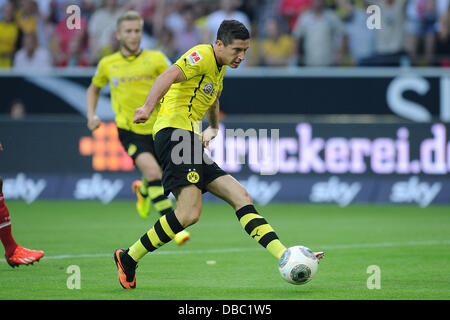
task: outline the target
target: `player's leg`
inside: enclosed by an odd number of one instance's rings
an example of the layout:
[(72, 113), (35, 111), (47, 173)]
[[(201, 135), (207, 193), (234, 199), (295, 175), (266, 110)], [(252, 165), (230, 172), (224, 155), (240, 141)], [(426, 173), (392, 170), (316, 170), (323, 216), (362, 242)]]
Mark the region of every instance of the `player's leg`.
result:
[(252, 198), (246, 190), (236, 179), (229, 175), (224, 175), (217, 178), (207, 185), (207, 190), (216, 196), (227, 202), (233, 207), (240, 222), (245, 231), (254, 239), (265, 248), (274, 256), (279, 259), (282, 255), (286, 248), (280, 241), (274, 230), (268, 222), (258, 212), (254, 207)]
[(148, 232), (147, 232), (127, 250), (117, 249), (114, 254), (114, 259), (119, 270), (119, 280), (123, 288), (129, 289), (136, 288), (135, 271), (138, 261), (144, 257), (147, 253), (152, 252), (174, 239), (175, 235), (179, 233), (189, 226), (198, 221), (201, 211), (202, 203), (201, 190), (193, 185), (189, 185), (175, 189), (174, 193), (176, 197), (177, 206), (176, 210), (162, 216)]
[(9, 211), (6, 205), (3, 195), (3, 181), (0, 176), (0, 239), (4, 247), (5, 251), (5, 257), (9, 265), (12, 267), (18, 266), (22, 264), (25, 265), (32, 264), (40, 260), (44, 255), (43, 251), (27, 249), (17, 244), (14, 239), (12, 235), (11, 221)]
[[(169, 191), (175, 195), (176, 201), (176, 211), (172, 210), (160, 218), (150, 230), (146, 233), (127, 250), (118, 249), (114, 253), (114, 259), (119, 272), (119, 280), (122, 286), (128, 289), (135, 288), (136, 284), (135, 279), (135, 269), (138, 262), (142, 257), (174, 239), (175, 235), (183, 231), (188, 226), (196, 222), (200, 216), (202, 200), (202, 191), (194, 184), (195, 182), (189, 179), (191, 164), (180, 165), (175, 163), (172, 158), (172, 151), (178, 142), (171, 139), (174, 128), (167, 128), (158, 132), (155, 137), (154, 144), (157, 158), (160, 163), (163, 170), (162, 180), (166, 195)], [(197, 182), (200, 178), (198, 173), (197, 175)]]
[[(172, 201), (165, 195), (161, 180), (162, 176), (161, 169), (153, 154), (147, 152), (143, 152), (138, 155), (135, 160), (135, 163), (142, 173), (143, 179), (139, 190), (136, 191), (140, 193), (142, 198), (148, 197), (148, 198), (161, 216), (171, 212), (173, 209)], [(190, 239), (190, 234), (185, 230), (175, 235), (174, 239), (177, 244), (181, 245)], [(139, 212), (142, 217), (148, 217), (150, 209), (148, 205), (146, 212), (142, 211)], [(145, 200), (141, 201), (145, 203)]]
[(142, 181), (133, 181), (132, 188), (136, 195), (137, 199), (136, 207), (138, 212), (141, 217), (146, 218), (149, 216), (151, 206), (151, 201), (161, 216), (173, 208), (171, 200), (167, 198), (161, 185), (161, 179), (162, 175), (160, 166), (154, 155), (155, 154), (153, 138), (151, 134), (144, 135), (135, 133), (131, 131), (118, 128), (118, 134), (120, 142), (129, 155), (133, 160), (135, 165), (140, 171), (142, 175)]
[(161, 185), (161, 170), (154, 156), (149, 152), (141, 152), (134, 160), (135, 164), (142, 174), (142, 181), (136, 181), (132, 184), (138, 198), (137, 209), (142, 218), (146, 218), (149, 216), (150, 208), (150, 202), (153, 202), (155, 207), (161, 215), (165, 214), (167, 209), (173, 208), (170, 200), (164, 195), (164, 191)]
[[(287, 248), (280, 242), (280, 241), (277, 235), (273, 229), (262, 216), (259, 215), (253, 204), (253, 200), (246, 190), (236, 179), (229, 175), (224, 175), (215, 179), (207, 185), (207, 190), (213, 194), (227, 202), (233, 207), (240, 222), (245, 231), (254, 239), (264, 247), (274, 256), (279, 259)], [(321, 251), (314, 253), (318, 259), (322, 259), (325, 254)]]
[(2, 178), (0, 178), (0, 238), (4, 247), (5, 251), (5, 255), (6, 259), (12, 256), (14, 252), (18, 245), (17, 244), (12, 236), (11, 227), (10, 215), (4, 199), (2, 190), (3, 182)]
[(198, 221), (201, 211), (202, 205), (201, 190), (192, 185), (177, 188), (174, 192), (176, 199), (176, 211), (172, 210), (168, 213), (160, 218), (155, 225), (132, 246), (130, 247), (129, 254), (137, 263), (144, 255), (155, 250), (171, 240), (175, 237), (175, 234), (179, 232)]

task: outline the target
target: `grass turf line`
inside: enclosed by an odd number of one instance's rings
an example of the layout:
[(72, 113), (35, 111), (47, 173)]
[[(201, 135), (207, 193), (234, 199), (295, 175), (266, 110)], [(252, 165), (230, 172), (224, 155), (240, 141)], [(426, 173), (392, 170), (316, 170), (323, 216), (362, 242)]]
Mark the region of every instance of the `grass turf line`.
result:
[[(12, 269), (5, 263), (0, 264), (0, 299), (166, 299), (175, 300), (194, 299), (217, 300), (241, 299), (268, 300), (283, 299), (290, 300), (313, 299), (449, 299), (450, 276), (447, 271), (450, 262), (448, 237), (450, 226), (449, 207), (377, 206), (353, 205), (345, 208), (329, 205), (272, 204), (258, 209), (274, 228), (285, 246), (305, 245), (314, 250), (321, 250), (321, 245), (326, 247), (326, 258), (320, 263), (318, 275), (305, 286), (294, 286), (284, 282), (278, 273), (276, 260), (244, 232), (231, 208), (225, 204), (205, 203), (200, 221), (189, 229), (193, 238), (181, 248), (172, 243), (143, 258), (136, 273), (138, 289), (131, 291), (123, 290), (118, 283), (117, 272), (111, 255), (115, 248), (126, 248), (151, 227), (158, 217), (152, 216), (146, 220), (140, 218), (135, 211), (134, 201), (116, 201), (107, 205), (95, 202), (81, 202), (39, 201), (30, 205), (17, 201), (8, 201), (12, 219), (13, 233), (18, 243), (28, 248), (45, 250), (47, 258), (32, 266)], [(375, 264), (381, 268), (381, 290), (369, 290), (366, 285), (369, 275), (366, 268)], [(67, 280), (71, 274), (65, 273), (70, 265), (79, 265), (81, 272), (81, 289), (67, 289)], [(59, 259), (50, 258), (64, 255), (100, 255)], [(217, 264), (206, 264), (213, 259)]]

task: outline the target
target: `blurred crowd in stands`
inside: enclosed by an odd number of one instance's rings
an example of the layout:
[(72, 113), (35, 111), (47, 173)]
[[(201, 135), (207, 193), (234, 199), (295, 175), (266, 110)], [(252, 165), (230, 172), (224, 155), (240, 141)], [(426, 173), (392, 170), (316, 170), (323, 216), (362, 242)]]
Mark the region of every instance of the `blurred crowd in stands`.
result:
[[(141, 48), (161, 50), (173, 61), (194, 45), (201, 43), (214, 43), (217, 30), (223, 19), (236, 19), (245, 24), (252, 33), (251, 48), (247, 56), (245, 66), (397, 66), (401, 65), (450, 67), (450, 0), (220, 0), (0, 0), (0, 67), (23, 70), (78, 66), (83, 67), (95, 66), (102, 57), (116, 51), (119, 45), (114, 35), (118, 16), (125, 10), (137, 10), (145, 20)], [(79, 29), (68, 29), (67, 20), (72, 17), (71, 5), (76, 5), (81, 15)], [(366, 12), (369, 5), (376, 5), (380, 10)], [(378, 22), (380, 29), (370, 29), (368, 25), (375, 26)]]

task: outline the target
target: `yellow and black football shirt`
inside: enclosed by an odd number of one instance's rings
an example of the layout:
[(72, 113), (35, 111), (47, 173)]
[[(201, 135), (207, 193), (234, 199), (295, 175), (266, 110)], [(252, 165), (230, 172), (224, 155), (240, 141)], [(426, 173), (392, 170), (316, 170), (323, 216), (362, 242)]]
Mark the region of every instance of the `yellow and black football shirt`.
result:
[(184, 129), (200, 134), (199, 124), (207, 110), (209, 109), (223, 88), (223, 80), (226, 70), (226, 66), (218, 66), (212, 45), (205, 44), (195, 46), (178, 59), (175, 64), (184, 74), (186, 81), (173, 84), (162, 100), (161, 107), (155, 124), (153, 129), (155, 134), (161, 129), (169, 127)]
[(133, 124), (133, 120), (135, 109), (141, 107), (144, 103), (151, 87), (158, 76), (168, 69), (170, 62), (164, 54), (158, 51), (148, 50), (142, 50), (140, 54), (136, 56), (126, 57), (122, 55), (120, 51), (105, 57), (101, 59), (98, 65), (96, 73), (91, 82), (97, 87), (101, 88), (109, 82), (111, 89), (111, 94), (112, 108), (116, 115), (115, 122), (119, 128), (132, 131), (138, 134), (152, 134), (153, 127), (160, 105), (157, 106), (147, 122), (140, 124)]

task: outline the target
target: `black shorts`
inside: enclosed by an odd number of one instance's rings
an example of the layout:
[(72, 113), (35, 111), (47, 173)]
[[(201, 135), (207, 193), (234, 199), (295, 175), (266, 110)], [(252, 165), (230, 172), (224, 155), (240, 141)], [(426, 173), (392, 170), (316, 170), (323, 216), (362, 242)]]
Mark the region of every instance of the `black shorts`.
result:
[(154, 144), (153, 135), (147, 135), (137, 134), (131, 131), (118, 128), (118, 133), (119, 139), (121, 143), (125, 150), (135, 163), (135, 161), (138, 155), (142, 153), (147, 152), (151, 153), (156, 159)]
[(193, 184), (205, 193), (207, 185), (217, 178), (226, 174), (204, 151), (199, 135), (187, 130), (171, 128), (164, 128), (156, 133), (154, 142), (156, 154), (159, 159), (163, 171), (162, 178), (162, 183), (166, 196), (176, 188)]

